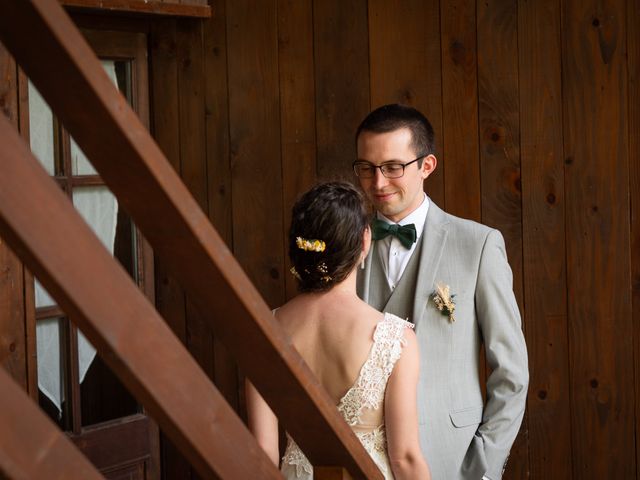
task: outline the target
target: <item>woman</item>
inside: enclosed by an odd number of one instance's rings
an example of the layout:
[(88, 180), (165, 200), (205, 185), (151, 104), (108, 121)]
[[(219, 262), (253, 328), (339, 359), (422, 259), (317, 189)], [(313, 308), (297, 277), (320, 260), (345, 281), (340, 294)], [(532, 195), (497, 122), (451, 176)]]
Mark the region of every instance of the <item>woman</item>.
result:
[[(289, 240), (289, 253), (301, 293), (276, 311), (275, 316), (292, 340), (295, 347), (325, 388), (366, 449), (387, 479), (430, 479), (430, 472), (419, 447), (416, 396), (419, 366), (419, 353), (416, 339), (409, 323), (391, 314), (382, 314), (358, 298), (356, 292), (356, 268), (365, 260), (371, 241), (367, 213), (360, 193), (348, 183), (333, 182), (318, 185), (302, 196), (293, 209)], [(249, 427), (274, 463), (278, 464), (278, 420), (254, 388), (247, 383)], [(289, 436), (281, 468), (286, 479), (313, 479), (312, 466)]]

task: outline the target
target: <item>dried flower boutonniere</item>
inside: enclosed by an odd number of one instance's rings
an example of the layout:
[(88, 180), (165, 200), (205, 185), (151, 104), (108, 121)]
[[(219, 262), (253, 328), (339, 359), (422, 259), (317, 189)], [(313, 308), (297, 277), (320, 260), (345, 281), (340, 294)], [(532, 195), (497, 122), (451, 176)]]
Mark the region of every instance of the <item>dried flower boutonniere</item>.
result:
[(432, 298), (438, 310), (444, 315), (448, 316), (451, 323), (455, 321), (454, 313), (455, 309), (455, 304), (454, 300), (455, 294), (450, 294), (450, 286), (439, 283), (436, 286), (436, 290), (432, 294)]

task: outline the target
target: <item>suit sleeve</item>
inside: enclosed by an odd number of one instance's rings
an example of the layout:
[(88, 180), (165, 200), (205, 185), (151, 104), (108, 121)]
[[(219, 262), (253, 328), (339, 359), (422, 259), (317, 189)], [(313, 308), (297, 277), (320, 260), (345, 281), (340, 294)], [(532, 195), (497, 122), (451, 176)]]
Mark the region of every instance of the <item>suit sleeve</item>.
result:
[(487, 237), (481, 257), (475, 295), (476, 313), (484, 341), (486, 356), (491, 372), (487, 380), (487, 401), (477, 435), (481, 438), (488, 469), (485, 476), (493, 480), (500, 479), (512, 445), (517, 435), (523, 418), (526, 402), (529, 377), (527, 351), (521, 325), (521, 319), (513, 291), (512, 273), (507, 261), (504, 240), (499, 231), (493, 229)]

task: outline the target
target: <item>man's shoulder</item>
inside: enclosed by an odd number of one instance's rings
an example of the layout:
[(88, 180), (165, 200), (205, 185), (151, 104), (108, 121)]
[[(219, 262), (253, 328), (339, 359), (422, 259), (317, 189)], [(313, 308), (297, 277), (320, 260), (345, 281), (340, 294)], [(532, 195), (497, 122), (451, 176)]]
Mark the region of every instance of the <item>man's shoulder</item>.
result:
[(491, 234), (501, 236), (499, 231), (491, 227), (473, 220), (457, 216), (440, 209), (436, 204), (432, 203), (429, 208), (434, 207), (434, 213), (440, 222), (448, 231), (450, 236), (461, 240), (465, 239), (474, 243), (479, 242), (484, 243)]

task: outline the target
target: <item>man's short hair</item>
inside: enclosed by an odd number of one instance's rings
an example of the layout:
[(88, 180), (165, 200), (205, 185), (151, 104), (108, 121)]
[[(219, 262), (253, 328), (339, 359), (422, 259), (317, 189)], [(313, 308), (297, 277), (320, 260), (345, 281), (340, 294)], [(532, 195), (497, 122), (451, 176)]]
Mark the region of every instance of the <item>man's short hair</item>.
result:
[(367, 115), (358, 128), (356, 132), (356, 144), (361, 132), (365, 131), (375, 133), (386, 133), (405, 128), (409, 129), (412, 135), (411, 147), (416, 155), (427, 155), (435, 153), (435, 149), (434, 130), (428, 119), (420, 112), (414, 108), (409, 106), (398, 104), (389, 104), (377, 108)]

